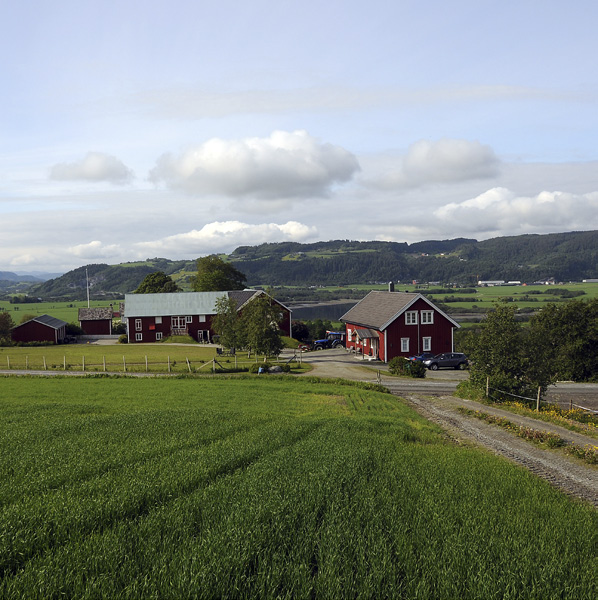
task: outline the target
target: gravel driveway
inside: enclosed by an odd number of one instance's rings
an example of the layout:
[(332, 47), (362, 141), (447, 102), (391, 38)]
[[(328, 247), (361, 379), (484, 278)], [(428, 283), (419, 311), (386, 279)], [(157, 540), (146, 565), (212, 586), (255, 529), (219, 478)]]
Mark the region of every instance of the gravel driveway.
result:
[[(343, 349), (335, 349), (302, 354), (302, 360), (313, 366), (310, 375), (374, 382), (378, 380), (379, 371), (381, 383), (389, 388), (392, 393), (407, 400), (414, 409), (431, 421), (438, 424), (456, 441), (477, 444), (526, 468), (566, 493), (586, 501), (598, 507), (598, 468), (569, 457), (557, 449), (543, 449), (497, 426), (488, 424), (480, 419), (462, 414), (457, 408), (462, 407), (502, 416), (519, 425), (529, 426), (534, 429), (557, 433), (569, 443), (598, 445), (598, 439), (569, 431), (562, 427), (475, 402), (458, 398), (452, 394), (459, 381), (468, 377), (468, 372), (447, 370), (434, 372), (428, 371), (424, 380), (413, 380), (391, 377), (386, 374), (386, 365), (357, 358)], [(585, 387), (587, 396), (594, 402), (598, 400), (598, 389)], [(567, 386), (562, 386), (561, 393), (566, 394)]]

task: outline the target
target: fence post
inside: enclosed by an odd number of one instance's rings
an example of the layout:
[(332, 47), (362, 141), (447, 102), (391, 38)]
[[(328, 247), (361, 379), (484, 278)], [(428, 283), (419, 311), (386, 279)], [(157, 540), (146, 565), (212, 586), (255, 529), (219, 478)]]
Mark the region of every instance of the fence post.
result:
[(540, 385), (538, 388), (537, 396), (536, 411), (539, 412), (540, 408), (541, 389)]
[(126, 360), (124, 354), (123, 357), (123, 372), (126, 372)]
[(43, 362), (44, 370), (47, 370), (46, 358), (44, 354), (43, 358)]
[(7, 357), (7, 361), (8, 369), (9, 371), (11, 367), (10, 366), (10, 359), (8, 355)]
[(85, 358), (83, 354), (82, 359), (82, 369), (84, 373), (85, 371)]
[(213, 359), (212, 362), (212, 371), (214, 375), (215, 373), (215, 359)]
[(145, 371), (148, 372), (148, 359), (146, 354), (145, 357)]
[(237, 357), (235, 353), (235, 369), (237, 369)]
[(167, 357), (168, 363), (168, 373), (172, 372), (171, 371), (170, 357), (169, 356)]
[(106, 362), (105, 355), (103, 355), (103, 371), (106, 372)]
[(66, 356), (64, 356), (63, 359), (63, 370), (66, 371)]
[(186, 356), (186, 360), (189, 372), (191, 373), (192, 372), (191, 369), (190, 363), (188, 358)]
[(487, 377), (486, 388), (486, 397), (489, 397), (489, 377)]
[(26, 356), (26, 370), (28, 370), (29, 369), (28, 356), (27, 354)]

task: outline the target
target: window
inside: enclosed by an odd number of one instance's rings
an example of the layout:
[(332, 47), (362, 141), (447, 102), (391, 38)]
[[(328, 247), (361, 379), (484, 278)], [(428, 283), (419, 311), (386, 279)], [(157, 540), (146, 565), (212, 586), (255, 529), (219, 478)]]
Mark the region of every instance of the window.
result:
[(421, 324), (433, 324), (434, 320), (434, 311), (432, 310), (424, 310), (426, 311), (421, 311)]
[(199, 322), (201, 323), (206, 322), (206, 315), (199, 315)]
[(352, 332), (351, 328), (347, 328), (347, 341), (354, 341), (351, 338)]
[(136, 333), (135, 337), (136, 341), (142, 341), (142, 333)]
[(409, 352), (409, 338), (401, 338), (401, 352)]
[(142, 320), (140, 319), (135, 319), (135, 330), (137, 331), (141, 331), (142, 329)]
[(405, 324), (408, 325), (416, 325), (418, 322), (418, 312), (416, 311), (409, 311), (405, 313)]
[(431, 352), (431, 337), (423, 337), (422, 341), (423, 343), (423, 352)]
[(162, 336), (163, 336), (162, 332), (156, 332), (156, 341), (158, 341), (162, 340)]
[(185, 323), (192, 323), (192, 316), (185, 316)]
[(162, 318), (161, 316), (157, 316), (156, 318), (155, 316), (155, 324), (162, 324)]

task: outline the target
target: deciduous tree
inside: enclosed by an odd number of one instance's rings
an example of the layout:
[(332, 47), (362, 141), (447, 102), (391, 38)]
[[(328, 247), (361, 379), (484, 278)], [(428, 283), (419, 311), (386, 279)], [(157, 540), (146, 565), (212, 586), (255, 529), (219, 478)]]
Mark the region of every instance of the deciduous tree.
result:
[(244, 289), (246, 282), (246, 276), (229, 263), (227, 263), (215, 255), (211, 255), (198, 259), (197, 264), (197, 274), (191, 277), (191, 286), (194, 291), (216, 291), (239, 290)]
[(178, 292), (179, 288), (170, 276), (161, 271), (157, 271), (146, 276), (134, 293), (144, 294), (159, 293), (167, 293)]
[(244, 344), (249, 352), (271, 356), (279, 355), (283, 347), (279, 325), (282, 317), (280, 309), (276, 304), (271, 302), (267, 296), (261, 295), (249, 302), (242, 312), (241, 319), (241, 326)]

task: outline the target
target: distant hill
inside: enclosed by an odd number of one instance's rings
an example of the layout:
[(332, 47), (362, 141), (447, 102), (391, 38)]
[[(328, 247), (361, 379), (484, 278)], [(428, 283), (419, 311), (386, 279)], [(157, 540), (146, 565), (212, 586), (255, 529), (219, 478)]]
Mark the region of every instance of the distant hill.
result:
[[(248, 286), (286, 286), (339, 285), (394, 281), (408, 282), (417, 281), (473, 285), (479, 280), (515, 280), (528, 283), (553, 278), (558, 281), (577, 281), (589, 278), (598, 279), (598, 231), (537, 235), (527, 235), (497, 238), (480, 242), (474, 239), (431, 240), (411, 244), (392, 242), (338, 240), (308, 244), (286, 242), (237, 247), (226, 259), (247, 276)], [(188, 279), (196, 270), (195, 261), (174, 261), (164, 258), (153, 259), (117, 265), (95, 264), (73, 270), (57, 278), (30, 287), (29, 294), (45, 298), (84, 299), (87, 291), (86, 269), (89, 278), (90, 294), (93, 298), (114, 298), (135, 290), (147, 274), (160, 270), (172, 276), (182, 289), (188, 289)]]
[(23, 282), (40, 282), (45, 280), (44, 278), (31, 275), (19, 275), (15, 273), (6, 271), (0, 271), (0, 281)]

